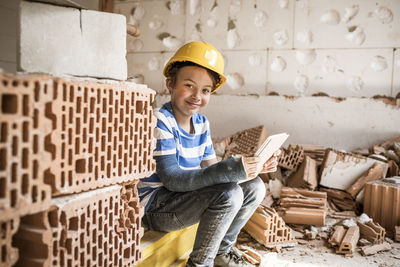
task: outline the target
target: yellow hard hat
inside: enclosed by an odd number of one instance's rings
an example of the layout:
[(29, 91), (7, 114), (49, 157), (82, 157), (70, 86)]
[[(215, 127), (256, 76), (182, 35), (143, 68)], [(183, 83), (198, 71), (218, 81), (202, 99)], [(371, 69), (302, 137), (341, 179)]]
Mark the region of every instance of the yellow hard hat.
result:
[(171, 67), (174, 62), (179, 62), (190, 61), (215, 72), (219, 75), (219, 80), (215, 86), (215, 88), (212, 93), (216, 92), (225, 82), (227, 78), (223, 75), (224, 67), (224, 61), (222, 56), (218, 50), (210, 44), (206, 42), (200, 42), (196, 41), (194, 42), (190, 42), (184, 45), (178, 49), (174, 55), (168, 62), (165, 66), (163, 72), (164, 76), (167, 77)]

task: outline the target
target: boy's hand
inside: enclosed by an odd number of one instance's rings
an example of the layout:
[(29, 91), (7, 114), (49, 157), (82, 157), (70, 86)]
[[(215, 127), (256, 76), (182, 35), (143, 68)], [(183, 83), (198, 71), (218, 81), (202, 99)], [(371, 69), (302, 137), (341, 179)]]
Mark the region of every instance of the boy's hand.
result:
[(277, 171), (278, 161), (278, 157), (281, 153), (281, 150), (277, 150), (273, 155), (273, 156), (264, 163), (262, 169), (260, 170), (256, 167), (258, 166), (260, 162), (260, 158), (258, 157), (243, 157), (243, 164), (247, 175), (247, 179), (251, 179), (256, 177), (259, 173), (268, 173)]
[(281, 150), (277, 150), (270, 159), (269, 159), (264, 163), (263, 168), (260, 172), (261, 173), (265, 173), (276, 172), (277, 170), (278, 162), (278, 158), (281, 153)]

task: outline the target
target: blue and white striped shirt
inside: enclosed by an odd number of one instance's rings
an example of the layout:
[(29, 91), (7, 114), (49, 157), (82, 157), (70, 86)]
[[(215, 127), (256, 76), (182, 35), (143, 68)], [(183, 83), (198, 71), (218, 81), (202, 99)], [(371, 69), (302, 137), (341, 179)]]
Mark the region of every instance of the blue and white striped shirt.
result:
[[(177, 161), (181, 169), (188, 170), (200, 168), (200, 163), (205, 160), (213, 159), (216, 157), (210, 134), (209, 123), (207, 119), (204, 115), (197, 113), (192, 116), (192, 120), (194, 128), (194, 134), (187, 133), (180, 127), (173, 114), (171, 103), (169, 101), (160, 108), (155, 110), (154, 114), (157, 118), (157, 125), (154, 132), (154, 136), (157, 140), (156, 148), (153, 153), (154, 156), (172, 155), (176, 155)], [(138, 190), (141, 204), (147, 210), (154, 198), (155, 194), (163, 185), (156, 173), (149, 177), (142, 178), (138, 184)]]

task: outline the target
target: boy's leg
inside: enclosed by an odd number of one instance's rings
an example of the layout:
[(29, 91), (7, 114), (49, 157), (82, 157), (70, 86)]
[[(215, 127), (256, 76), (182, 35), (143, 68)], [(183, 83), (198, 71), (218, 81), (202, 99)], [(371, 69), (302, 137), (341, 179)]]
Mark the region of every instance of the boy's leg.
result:
[(237, 237), (240, 231), (241, 230), (265, 197), (265, 186), (261, 178), (257, 177), (256, 178), (244, 183), (238, 184), (242, 189), (244, 197), (243, 204), (239, 211), (236, 215), (234, 219), (222, 241), (217, 254), (224, 254), (229, 252)]
[(144, 221), (151, 229), (162, 231), (171, 231), (181, 229), (199, 222), (199, 226), (197, 232), (194, 246), (188, 264), (192, 264), (196, 266), (211, 266), (219, 248), (222, 240), (236, 215), (243, 203), (243, 192), (241, 187), (235, 183), (229, 183), (225, 184), (220, 184), (189, 192), (171, 192), (165, 189), (161, 189), (157, 194), (145, 216)]

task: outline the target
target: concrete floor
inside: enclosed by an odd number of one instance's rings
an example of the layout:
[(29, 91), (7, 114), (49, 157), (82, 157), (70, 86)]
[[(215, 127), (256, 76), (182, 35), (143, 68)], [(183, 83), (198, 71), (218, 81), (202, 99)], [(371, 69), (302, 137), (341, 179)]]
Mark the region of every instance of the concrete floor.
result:
[[(245, 244), (249, 246), (257, 251), (262, 257), (262, 263), (260, 266), (276, 267), (274, 266), (285, 267), (299, 266), (310, 267), (324, 266), (335, 267), (341, 267), (346, 266), (359, 267), (363, 266), (396, 267), (400, 266), (400, 243), (395, 243), (391, 244), (392, 248), (390, 251), (382, 252), (369, 256), (362, 256), (358, 247), (353, 255), (347, 256), (336, 254), (333, 249), (329, 247), (327, 241), (322, 239), (309, 241), (303, 240), (294, 247), (282, 248), (280, 252), (271, 252), (271, 250), (253, 240)], [(251, 239), (251, 237), (242, 231), (239, 236)]]

